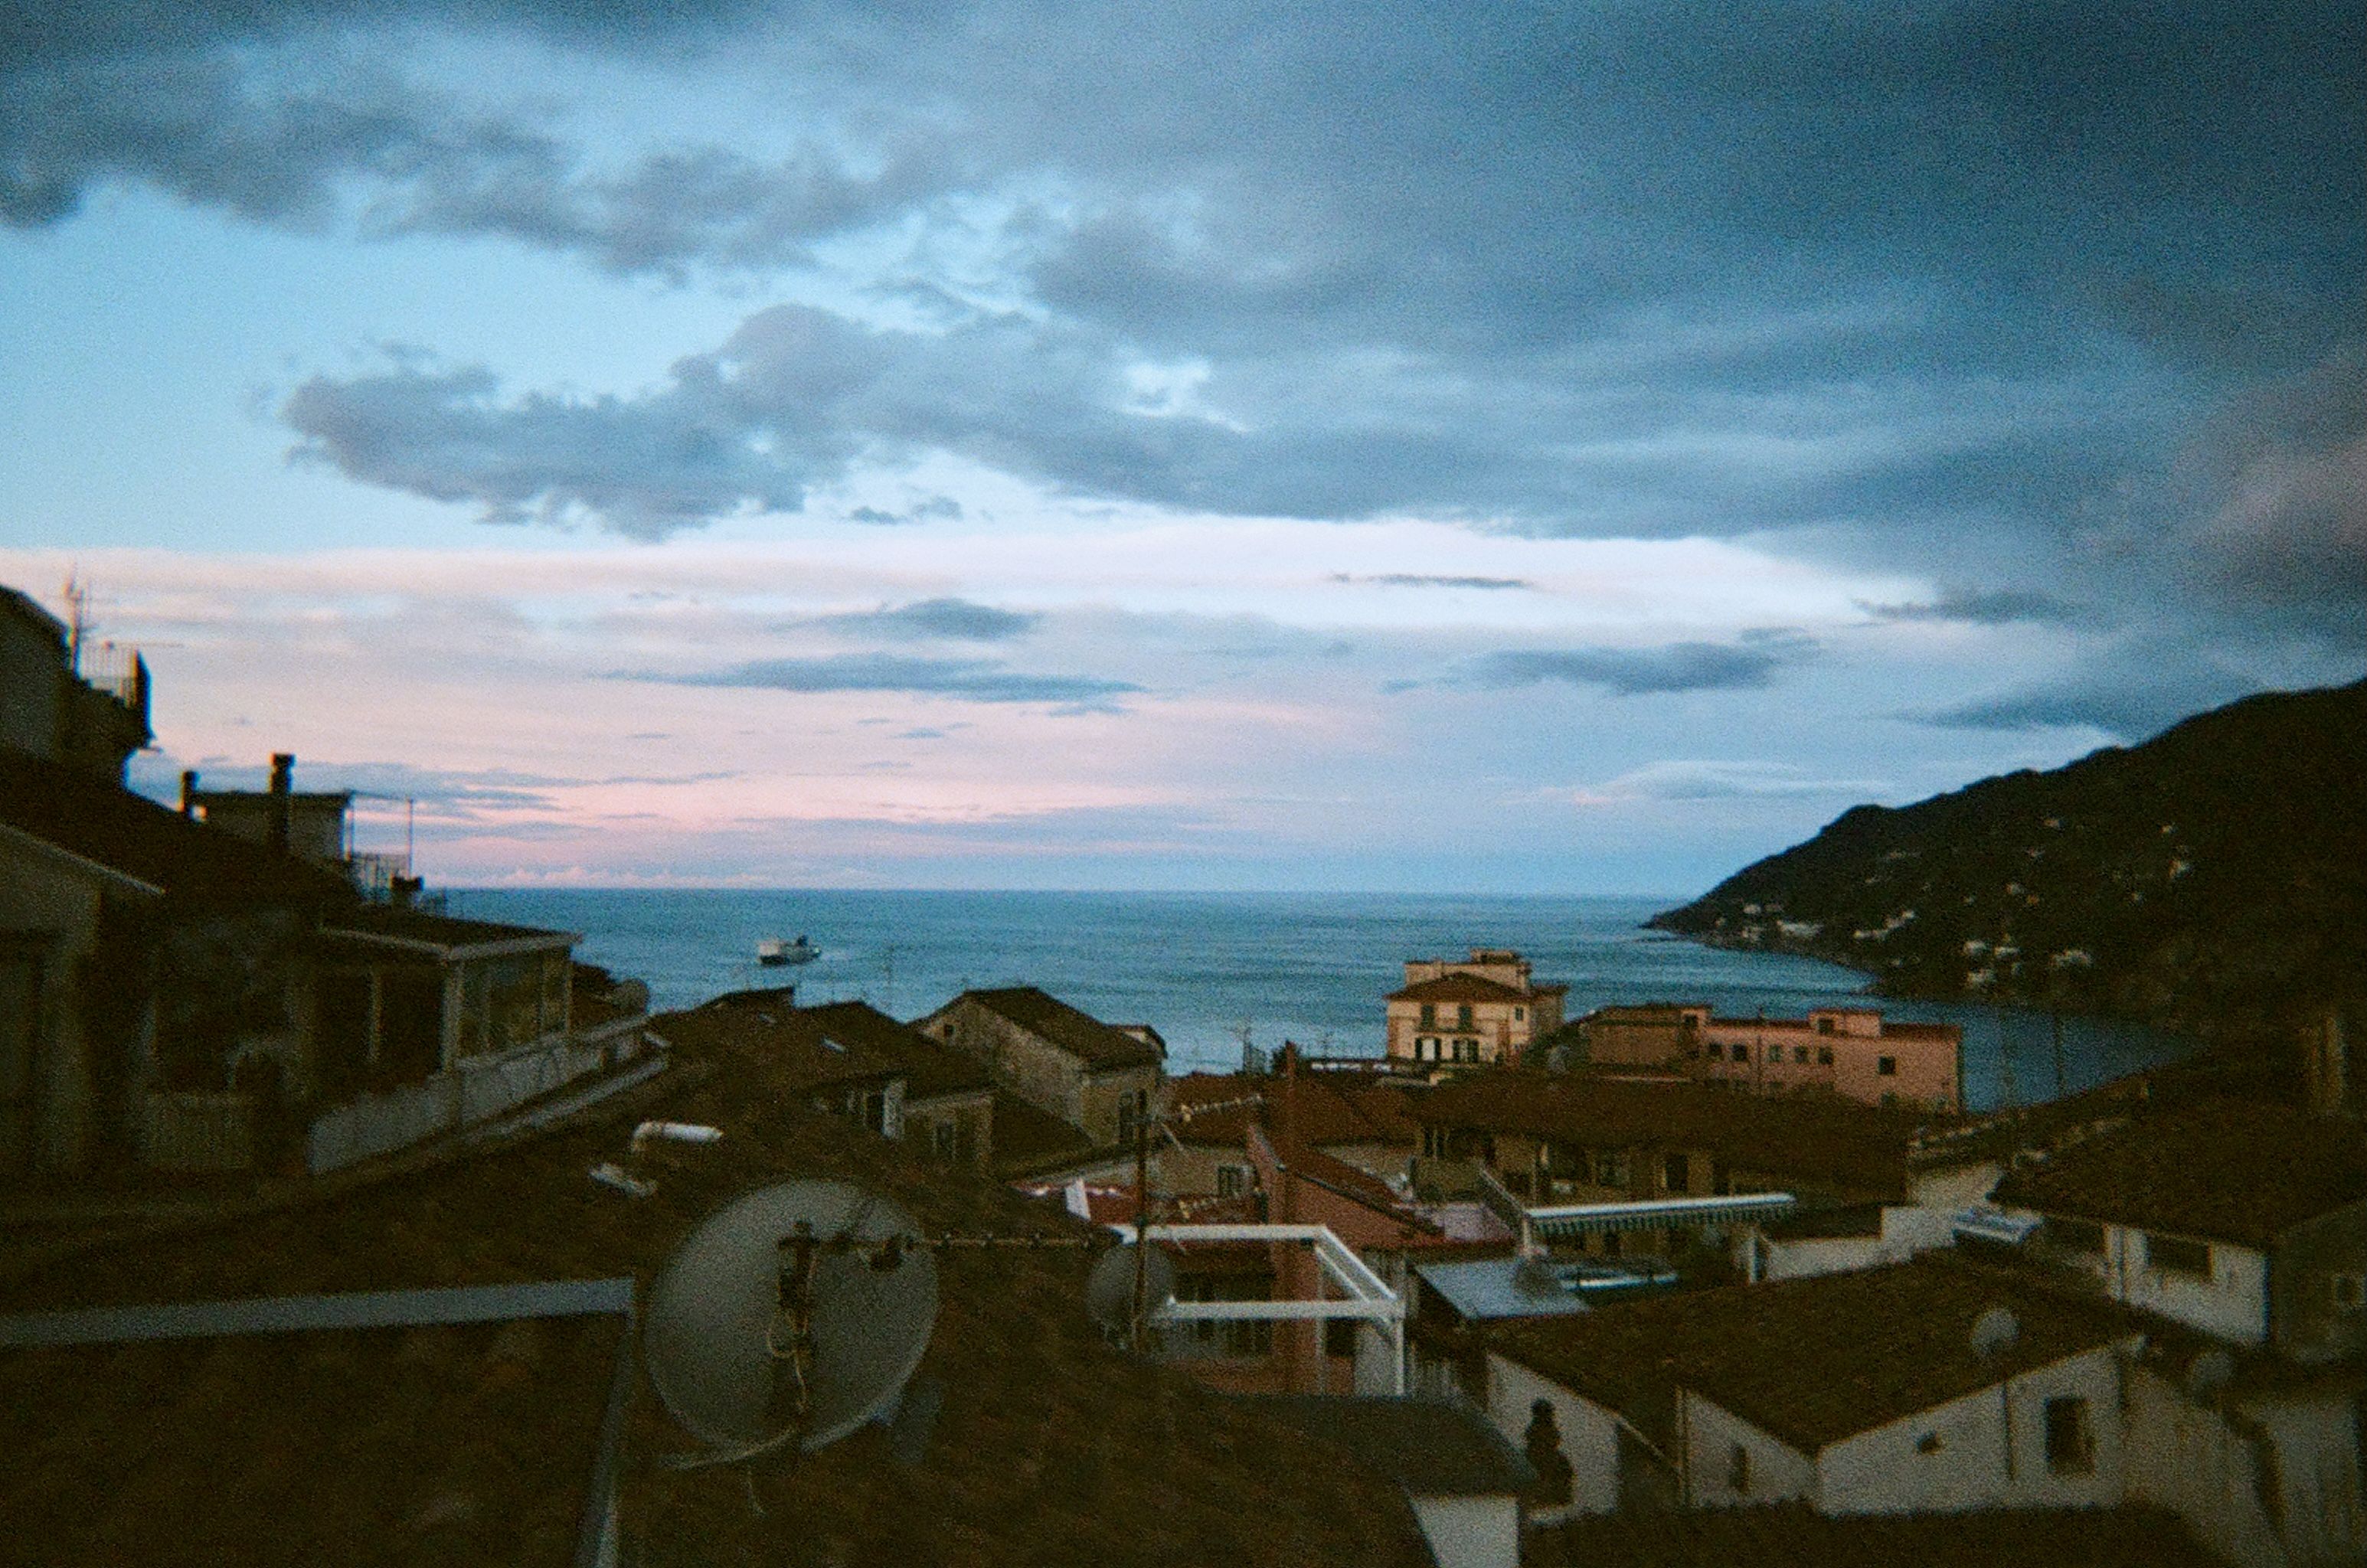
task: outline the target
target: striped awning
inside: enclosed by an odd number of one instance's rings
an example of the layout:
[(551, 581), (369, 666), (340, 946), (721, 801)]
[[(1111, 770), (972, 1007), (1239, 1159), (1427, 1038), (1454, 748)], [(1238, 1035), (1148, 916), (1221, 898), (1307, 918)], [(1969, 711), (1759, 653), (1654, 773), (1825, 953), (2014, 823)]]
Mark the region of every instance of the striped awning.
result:
[(1797, 1201), (1789, 1193), (1754, 1193), (1529, 1208), (1525, 1218), (1535, 1234), (1548, 1236), (1734, 1223), (1772, 1218), (1790, 1211)]

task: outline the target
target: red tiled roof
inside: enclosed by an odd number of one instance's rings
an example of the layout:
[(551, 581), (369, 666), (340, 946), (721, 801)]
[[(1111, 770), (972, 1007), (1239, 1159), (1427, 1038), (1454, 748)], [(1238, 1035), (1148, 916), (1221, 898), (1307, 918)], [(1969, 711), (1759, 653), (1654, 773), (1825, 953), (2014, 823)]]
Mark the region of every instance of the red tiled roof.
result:
[(1533, 993), (1477, 975), (1452, 973), (1411, 985), (1389, 994), (1388, 1001), (1441, 1002), (1496, 1002), (1526, 1003)]
[[(1911, 1263), (1811, 1278), (1691, 1292), (1609, 1304), (1576, 1316), (1527, 1321), (1493, 1333), (1490, 1343), (1509, 1358), (1626, 1416), (1648, 1431), (1669, 1429), (1676, 1388), (1689, 1389), (1810, 1455), (1833, 1442), (1991, 1387), (2004, 1379), (2142, 1333), (2135, 1315), (2100, 1300), (2056, 1293), (2021, 1274), (1930, 1253)], [(1994, 1306), (2012, 1313), (2019, 1329), (2010, 1344), (1984, 1355), (1972, 1345), (1975, 1324)]]
[[(1333, 1563), (1413, 1567), (1430, 1561), (1410, 1509), (1395, 1488), (1357, 1470), (1339, 1452), (1241, 1412), (1184, 1375), (1111, 1351), (1081, 1308), (1091, 1248), (948, 1253), (938, 1266), (939, 1317), (919, 1375), (943, 1390), (943, 1405), (916, 1463), (891, 1461), (887, 1433), (874, 1427), (795, 1461), (682, 1472), (654, 1463), (628, 1466), (621, 1508), (624, 1538), (696, 1562), (957, 1562), (1000, 1568), (1053, 1562), (1123, 1565), (1219, 1560), (1235, 1568)], [(747, 1189), (794, 1175), (851, 1180), (903, 1205), (924, 1232), (1085, 1235), (1074, 1221), (977, 1177), (796, 1108), (795, 1083), (769, 1054), (724, 1043), (703, 1071), (680, 1066), (567, 1125), (527, 1141), (187, 1234), (126, 1239), (0, 1277), (0, 1307), (9, 1310), (634, 1274), (645, 1285), (693, 1225)], [(263, 1456), (302, 1476), (334, 1460), (334, 1450), (267, 1421), (276, 1384), (232, 1375), (209, 1386), (227, 1432), (257, 1419), (267, 1450), (221, 1457), (222, 1474), (268, 1473)], [(650, 1116), (714, 1125), (725, 1135), (709, 1145), (651, 1145), (640, 1168), (656, 1190), (635, 1200), (587, 1179), (595, 1164), (622, 1158), (634, 1121)], [(59, 1396), (61, 1443), (85, 1419), (136, 1427), (151, 1390), (126, 1367)], [(136, 1468), (68, 1482), (43, 1507), (116, 1510), (141, 1484)], [(637, 1384), (627, 1450), (647, 1457), (682, 1450), (688, 1441)], [(319, 1517), (337, 1497), (302, 1485), (287, 1489), (279, 1524), (290, 1538), (350, 1527)], [(421, 1543), (390, 1528), (348, 1560), (374, 1563)], [(0, 1487), (0, 1527), (14, 1543), (29, 1486)], [(528, 1447), (522, 1464), (572, 1468), (570, 1455)], [(399, 1420), (407, 1407), (394, 1401), (377, 1413)], [(452, 1561), (508, 1561), (460, 1551)]]
[(359, 901), (340, 875), (286, 853), (203, 825), (118, 786), (26, 754), (0, 750), (0, 823), (86, 860), (161, 889), (176, 899), (199, 902), (266, 900), (347, 908), (359, 908)]
[(2209, 1099), (2179, 1110), (2150, 1115), (2062, 1148), (2042, 1163), (2012, 1169), (1998, 1187), (1995, 1201), (2053, 1214), (2124, 1224), (2265, 1247), (2296, 1224), (2367, 1198), (2367, 1135), (2356, 1123), (2263, 1102)]
[(1768, 1506), (1637, 1511), (1580, 1517), (1524, 1541), (1523, 1561), (1533, 1568), (2029, 1568), (2043, 1563), (2087, 1568), (2221, 1568), (2220, 1560), (2197, 1544), (2177, 1515), (2163, 1507), (2130, 1505), (2103, 1508), (1988, 1510), (1946, 1514), (1819, 1516), (1800, 1503)]
[(1427, 1125), (1528, 1134), (1594, 1149), (1651, 1147), (1707, 1150), (1733, 1168), (1795, 1179), (1819, 1178), (1867, 1194), (1904, 1196), (1910, 1145), (1930, 1117), (1826, 1097), (1762, 1098), (1692, 1083), (1498, 1070), (1463, 1075), (1409, 1101), (1409, 1115)]
[(973, 1001), (1074, 1056), (1094, 1071), (1159, 1066), (1164, 1058), (1160, 1046), (1098, 1020), (1034, 986), (964, 992), (962, 998)]

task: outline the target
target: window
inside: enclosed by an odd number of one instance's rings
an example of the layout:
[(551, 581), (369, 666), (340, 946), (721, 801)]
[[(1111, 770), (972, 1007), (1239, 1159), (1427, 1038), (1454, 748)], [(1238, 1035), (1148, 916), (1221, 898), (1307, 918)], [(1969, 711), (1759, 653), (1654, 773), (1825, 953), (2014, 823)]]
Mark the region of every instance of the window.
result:
[(1793, 1058), (1795, 1065), (1806, 1065), (1809, 1060), (1809, 1049), (1805, 1045), (1794, 1047)]
[(888, 1111), (888, 1095), (884, 1090), (858, 1091), (849, 1093), (846, 1102), (847, 1113), (872, 1133), (889, 1136)]
[(1522, 1007), (1514, 1007), (1512, 1015), (1514, 1021), (1525, 1021), (1525, 1009)]
[(1434, 1035), (1418, 1038), (1416, 1054), (1418, 1061), (1435, 1062), (1439, 1056), (1440, 1041)]
[(2334, 1274), (2328, 1280), (2330, 1301), (2335, 1311), (2342, 1313), (2356, 1313), (2367, 1308), (2367, 1277), (2357, 1274)]
[(2207, 1280), (2213, 1276), (2211, 1250), (2207, 1243), (2148, 1234), (2146, 1238), (2146, 1253), (2148, 1263), (2158, 1271), (2190, 1276)]
[(2094, 1467), (2093, 1438), (2086, 1398), (2078, 1396), (2062, 1396), (2046, 1399), (2044, 1409), (2046, 1462), (2051, 1473), (2079, 1476), (2091, 1473)]
[(1689, 1190), (1689, 1157), (1682, 1153), (1666, 1156), (1662, 1173), (1664, 1190), (1672, 1192), (1683, 1192)]
[(1598, 1185), (1621, 1189), (1628, 1188), (1630, 1180), (1629, 1166), (1625, 1156), (1613, 1152), (1597, 1155), (1595, 1161), (1595, 1173)]
[(1817, 1032), (1821, 1034), (1833, 1034), (1836, 1031), (1836, 1021), (1831, 1016), (1819, 1016), (1815, 1021)]
[(1818, 1066), (1833, 1066), (1835, 1060), (1833, 1048), (1829, 1046), (1819, 1046), (1817, 1050), (1816, 1058)]
[(1250, 1171), (1247, 1167), (1228, 1164), (1218, 1166), (1217, 1172), (1217, 1192), (1219, 1197), (1238, 1197), (1248, 1190)]
[(950, 1162), (957, 1156), (957, 1127), (952, 1120), (943, 1120), (934, 1122), (931, 1129), (933, 1152), (938, 1159)]
[(1474, 1013), (1472, 1006), (1468, 1004), (1461, 1004), (1456, 1007), (1456, 1028), (1463, 1030), (1470, 1030), (1474, 1025)]
[(1420, 1005), (1419, 1024), (1421, 1028), (1427, 1029), (1436, 1027), (1436, 1006), (1431, 1003), (1423, 1003)]
[(1730, 1490), (1738, 1495), (1748, 1495), (1750, 1490), (1751, 1477), (1750, 1455), (1748, 1450), (1740, 1444), (1733, 1444), (1730, 1449), (1727, 1474), (1727, 1481)]
[(1478, 1042), (1473, 1039), (1458, 1039), (1454, 1042), (1454, 1061), (1468, 1063), (1476, 1063), (1478, 1059)]
[(1135, 1142), (1141, 1123), (1145, 1097), (1142, 1090), (1128, 1090), (1121, 1093), (1117, 1102), (1117, 1127), (1116, 1141), (1120, 1146), (1131, 1146)]
[(1897, 1076), (1897, 1057), (1888, 1055), (1877, 1056), (1876, 1069), (1878, 1076)]

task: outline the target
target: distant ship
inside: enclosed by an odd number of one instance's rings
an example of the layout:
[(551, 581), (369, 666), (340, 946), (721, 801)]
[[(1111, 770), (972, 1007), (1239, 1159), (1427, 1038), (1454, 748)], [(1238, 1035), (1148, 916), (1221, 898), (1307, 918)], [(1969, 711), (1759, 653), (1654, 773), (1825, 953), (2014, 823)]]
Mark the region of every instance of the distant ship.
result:
[(763, 966), (780, 966), (810, 963), (820, 955), (820, 950), (811, 943), (806, 935), (800, 934), (792, 942), (777, 938), (761, 939), (756, 945), (757, 961)]

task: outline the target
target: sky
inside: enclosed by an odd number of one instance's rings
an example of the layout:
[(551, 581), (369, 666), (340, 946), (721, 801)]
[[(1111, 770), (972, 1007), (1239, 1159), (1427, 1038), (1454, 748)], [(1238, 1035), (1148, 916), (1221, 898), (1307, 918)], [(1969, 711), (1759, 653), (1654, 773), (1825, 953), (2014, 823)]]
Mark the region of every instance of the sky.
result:
[(155, 742), (131, 777), (162, 796), (184, 767), (234, 787), (292, 750), (300, 787), (359, 789), (361, 848), (416, 847), (432, 883), (1694, 893), (1865, 800), (1901, 805), (2003, 770), (2056, 765), (2250, 692), (2357, 680), (2367, 652), (2367, 16), (2361, 4), (1068, 4), (696, 0), (0, 0), (0, 579), (60, 611), (70, 573), (86, 588), (94, 637), (139, 645), (153, 671)]

